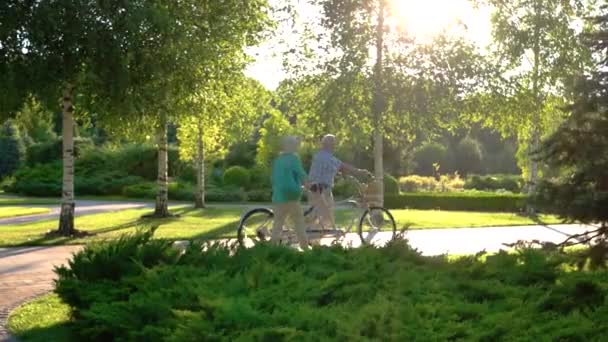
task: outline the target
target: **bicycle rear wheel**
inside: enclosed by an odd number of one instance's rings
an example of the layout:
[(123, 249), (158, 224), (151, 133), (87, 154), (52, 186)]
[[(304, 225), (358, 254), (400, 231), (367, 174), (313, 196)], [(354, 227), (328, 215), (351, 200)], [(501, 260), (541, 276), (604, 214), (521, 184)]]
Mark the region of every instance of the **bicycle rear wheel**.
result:
[(388, 242), (395, 238), (396, 234), (396, 223), (391, 213), (386, 208), (380, 207), (370, 207), (363, 213), (359, 222), (358, 230), (358, 234), (363, 245), (383, 246)]
[(250, 247), (261, 241), (269, 241), (271, 236), (271, 231), (273, 223), (274, 217), (272, 210), (265, 208), (255, 208), (244, 214), (240, 221), (237, 231), (237, 238), (240, 245), (244, 247)]

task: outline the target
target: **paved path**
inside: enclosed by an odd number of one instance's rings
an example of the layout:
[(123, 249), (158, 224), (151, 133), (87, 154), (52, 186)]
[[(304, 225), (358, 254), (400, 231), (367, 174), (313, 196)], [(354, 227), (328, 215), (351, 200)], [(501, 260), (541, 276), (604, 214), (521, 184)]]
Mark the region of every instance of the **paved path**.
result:
[[(81, 216), (107, 212), (113, 212), (122, 210), (148, 208), (150, 209), (154, 208), (155, 204), (151, 202), (106, 201), (87, 200), (76, 200), (75, 216)], [(60, 208), (59, 204), (53, 205), (38, 205), (25, 204), (16, 206), (32, 208), (47, 208), (51, 210), (51, 213), (13, 217), (0, 219), (0, 226), (5, 225), (9, 225), (20, 224), (59, 218)], [(243, 210), (259, 206), (258, 204), (244, 204), (214, 203), (207, 206), (209, 208), (243, 208)], [(173, 208), (180, 206), (188, 206), (189, 204), (176, 202), (169, 205)], [(0, 205), (0, 210), (3, 208)]]
[(53, 271), (54, 267), (63, 264), (73, 253), (82, 247), (76, 246), (59, 246), (57, 247), (31, 247), (9, 248), (0, 248), (0, 341), (8, 340), (8, 335), (5, 329), (5, 321), (10, 310), (27, 300), (36, 296), (43, 294), (52, 290), (54, 275)]
[[(530, 240), (535, 239), (558, 243), (564, 240), (569, 235), (583, 232), (592, 228), (588, 226), (574, 225), (552, 225), (543, 226), (502, 227), (414, 230), (407, 233), (407, 237), (412, 245), (426, 255), (434, 255), (446, 253), (457, 254), (472, 254), (484, 249), (489, 252), (494, 252), (506, 248), (502, 243), (511, 243), (520, 240)], [(56, 247), (36, 247), (0, 248), (0, 341), (7, 338), (4, 328), (4, 321), (9, 311), (17, 305), (33, 297), (47, 292), (52, 289), (54, 276), (53, 267), (63, 263), (81, 246), (60, 246)], [(356, 246), (360, 243), (357, 234), (349, 234), (345, 242)], [(386, 239), (387, 235), (376, 235), (379, 240)]]

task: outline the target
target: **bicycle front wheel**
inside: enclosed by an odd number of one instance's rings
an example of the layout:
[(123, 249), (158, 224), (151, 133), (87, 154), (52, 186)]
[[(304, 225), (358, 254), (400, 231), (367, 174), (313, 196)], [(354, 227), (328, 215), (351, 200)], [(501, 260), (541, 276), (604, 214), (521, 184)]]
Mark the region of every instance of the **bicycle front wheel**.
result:
[(274, 218), (272, 210), (265, 208), (256, 208), (247, 212), (241, 219), (237, 231), (237, 236), (239, 244), (244, 247), (250, 247), (256, 244), (257, 242), (270, 240), (270, 236)]
[(358, 230), (358, 234), (363, 245), (383, 246), (390, 241), (396, 236), (396, 223), (391, 213), (386, 208), (380, 207), (369, 207), (362, 215), (359, 222)]

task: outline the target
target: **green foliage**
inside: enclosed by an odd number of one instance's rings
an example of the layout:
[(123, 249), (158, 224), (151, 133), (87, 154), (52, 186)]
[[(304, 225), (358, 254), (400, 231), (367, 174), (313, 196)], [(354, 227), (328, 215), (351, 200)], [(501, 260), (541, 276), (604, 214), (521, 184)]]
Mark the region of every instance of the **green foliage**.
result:
[(385, 207), (393, 209), (401, 209), (405, 208), (414, 209), (429, 209), (452, 210), (477, 211), (490, 212), (519, 212), (524, 209), (526, 202), (526, 196), (515, 194), (500, 194), (494, 193), (472, 192), (439, 193), (433, 192), (419, 192), (417, 193), (402, 193), (398, 195), (385, 196)]
[(271, 172), (270, 168), (263, 165), (255, 165), (250, 171), (251, 184), (251, 188), (256, 189), (271, 189)]
[(489, 191), (506, 190), (515, 193), (519, 193), (521, 192), (524, 180), (521, 176), (513, 175), (487, 175), (483, 176), (479, 175), (469, 175), (463, 188), (482, 191)]
[(385, 174), (383, 179), (384, 185), (384, 194), (387, 195), (395, 195), (399, 194), (399, 184), (398, 180), (394, 177), (388, 174)]
[(25, 159), (25, 145), (18, 128), (12, 120), (6, 120), (0, 128), (0, 179), (10, 175), (18, 169), (23, 163)]
[(251, 177), (249, 172), (246, 168), (239, 166), (232, 166), (227, 169), (224, 173), (223, 177), (223, 181), (224, 185), (228, 186), (232, 186), (245, 189), (249, 188), (251, 181)]
[(251, 168), (255, 165), (256, 145), (249, 142), (238, 142), (231, 146), (224, 160), (227, 167), (228, 166), (240, 166), (246, 168)]
[(40, 164), (34, 167), (30, 167), (22, 168), (14, 174), (14, 183), (10, 184), (5, 190), (12, 193), (34, 196), (45, 196), (49, 197), (61, 195), (62, 166), (60, 162), (53, 162), (55, 163)]
[(454, 152), (451, 156), (451, 165), (453, 169), (464, 176), (465, 176), (471, 173), (480, 173), (483, 169), (483, 159), (484, 157), (480, 145), (478, 141), (469, 137), (466, 137), (460, 141), (453, 152)]
[(431, 192), (435, 191), (440, 192), (450, 192), (462, 190), (464, 188), (465, 184), (457, 173), (453, 175), (441, 175), (438, 179), (434, 177), (426, 177), (414, 175), (399, 178), (399, 189), (403, 192), (421, 192), (426, 191)]
[(281, 140), (284, 136), (294, 134), (294, 128), (290, 126), (288, 121), (279, 111), (271, 111), (268, 116), (264, 121), (260, 130), (260, 138), (258, 142), (256, 160), (256, 164), (269, 167), (274, 159), (279, 154), (281, 147)]
[[(34, 144), (28, 147), (27, 152), (27, 165), (31, 167), (40, 164), (49, 163), (62, 160), (62, 139), (53, 139), (48, 141)], [(74, 140), (74, 154), (77, 159), (79, 157), (87, 151), (92, 150), (94, 146), (92, 141), (87, 138), (76, 137)]]
[(65, 267), (58, 268), (57, 293), (74, 311), (73, 330), (74, 338), (91, 341), (124, 340), (166, 340), (170, 341), (211, 340), (297, 340), (312, 341), (357, 339), (391, 341), (443, 340), (598, 340), (607, 333), (605, 273), (565, 270), (564, 266), (571, 258), (557, 253), (528, 249), (488, 256), (478, 255), (451, 260), (445, 256), (423, 257), (401, 240), (390, 243), (387, 247), (346, 249), (341, 247), (321, 248), (301, 253), (292, 249), (264, 244), (248, 249), (231, 250), (221, 246), (208, 246), (203, 252), (196, 242), (178, 258), (168, 243), (140, 234), (113, 242), (89, 245)]
[[(608, 118), (606, 86), (608, 82), (608, 76), (605, 71), (608, 61), (601, 57), (595, 71), (590, 77), (578, 80), (576, 91), (576, 101), (572, 107), (572, 113), (564, 123), (549, 137), (544, 141), (537, 157), (555, 171), (556, 177), (546, 179), (538, 186), (535, 201), (540, 207), (558, 213), (562, 218), (589, 223), (600, 223), (604, 228), (608, 223), (608, 158), (605, 152), (608, 147), (606, 137), (608, 133)], [(590, 22), (597, 31), (587, 37), (586, 42), (601, 55), (605, 56), (607, 45), (605, 38), (608, 28), (608, 17), (602, 16)], [(599, 230), (600, 237), (605, 240), (606, 232)], [(602, 8), (604, 12), (607, 8), (605, 4)]]
[(438, 143), (427, 143), (417, 149), (414, 154), (414, 161), (416, 164), (415, 170), (417, 174), (425, 176), (435, 176), (436, 172), (435, 165), (439, 165), (445, 168), (447, 161), (447, 156), (448, 152), (446, 147)]

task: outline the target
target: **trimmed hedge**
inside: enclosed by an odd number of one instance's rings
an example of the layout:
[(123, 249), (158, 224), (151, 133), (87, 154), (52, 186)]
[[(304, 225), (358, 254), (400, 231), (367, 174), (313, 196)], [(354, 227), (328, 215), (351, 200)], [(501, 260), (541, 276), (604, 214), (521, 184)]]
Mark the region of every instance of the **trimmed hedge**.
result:
[(403, 193), (399, 195), (385, 195), (385, 207), (392, 209), (430, 209), (449, 210), (472, 211), (501, 212), (517, 212), (522, 211), (525, 207), (527, 196), (519, 194), (500, 194), (494, 193), (472, 192), (436, 193), (429, 193), (422, 192), (418, 193)]

